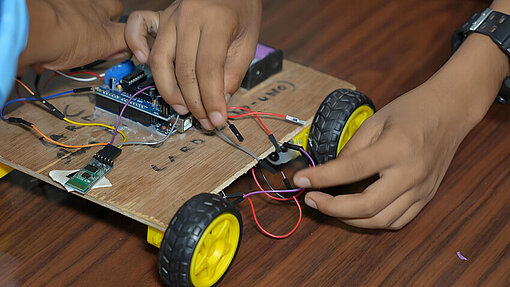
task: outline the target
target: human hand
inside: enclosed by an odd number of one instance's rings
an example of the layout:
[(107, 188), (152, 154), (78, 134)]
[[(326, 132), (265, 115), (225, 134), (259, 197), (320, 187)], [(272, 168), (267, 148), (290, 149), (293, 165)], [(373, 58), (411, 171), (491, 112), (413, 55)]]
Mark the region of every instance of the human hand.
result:
[(122, 4), (120, 0), (101, 0), (79, 1), (53, 0), (27, 0), (30, 20), (29, 36), (27, 46), (19, 58), (18, 70), (22, 72), (29, 66), (33, 66), (35, 70), (49, 69), (54, 70), (71, 68), (87, 64), (100, 59), (112, 59), (129, 55), (129, 51), (124, 39), (124, 32), (125, 24), (112, 22), (120, 17), (122, 13)]
[[(510, 66), (507, 55), (487, 36), (475, 33), (470, 35), (448, 61), (425, 83), (390, 103), (364, 122), (360, 128), (343, 149), (338, 158), (318, 167), (297, 172), (294, 177), (294, 183), (301, 187), (321, 188), (351, 183), (378, 174), (379, 178), (362, 192), (357, 194), (333, 196), (319, 192), (309, 192), (304, 201), (310, 206), (328, 215), (336, 217), (348, 224), (364, 228), (376, 228), (399, 229), (409, 223), (434, 196), (459, 145), (470, 130), (483, 118), (494, 101), (503, 81), (510, 73)], [(490, 6), (496, 11), (510, 14), (510, 1), (496, 0)]]
[(398, 98), (367, 119), (341, 152), (338, 158), (315, 168), (299, 171), (294, 177), (294, 183), (301, 187), (321, 188), (352, 183), (378, 174), (380, 178), (360, 193), (334, 196), (320, 192), (309, 192), (304, 201), (310, 206), (326, 214), (337, 218), (350, 225), (365, 228), (400, 229), (412, 220), (434, 196), (459, 145), (469, 131), (481, 117), (470, 118), (474, 113), (469, 114), (450, 92), (437, 81), (430, 81)]
[[(137, 11), (131, 14), (128, 20), (125, 35), (128, 46), (141, 63), (149, 63), (159, 92), (175, 111), (182, 115), (191, 111), (205, 129), (211, 129), (224, 125), (226, 121), (226, 104), (232, 95), (240, 86), (244, 76), (254, 56), (258, 38), (262, 6), (260, 0), (248, 0), (244, 1), (232, 0), (180, 0), (173, 3), (167, 9), (158, 12), (146, 11)], [(150, 50), (147, 40), (148, 35), (155, 37), (154, 44)]]

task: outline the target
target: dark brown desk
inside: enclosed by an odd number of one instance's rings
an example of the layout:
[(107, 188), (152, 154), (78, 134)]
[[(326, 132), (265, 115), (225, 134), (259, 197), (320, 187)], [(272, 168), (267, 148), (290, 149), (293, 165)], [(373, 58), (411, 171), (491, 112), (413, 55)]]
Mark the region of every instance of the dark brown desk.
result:
[[(302, 226), (290, 239), (274, 240), (261, 235), (254, 225), (248, 203), (242, 203), (240, 207), (244, 220), (243, 242), (237, 258), (221, 286), (339, 286), (408, 285), (510, 286), (510, 204), (510, 107), (494, 104), (486, 117), (468, 136), (460, 147), (442, 184), (433, 200), (412, 223), (399, 232), (357, 230), (305, 207)], [(284, 50), (287, 58), (351, 82), (373, 99), (378, 108), (430, 77), (450, 56), (449, 40), (451, 33), (475, 11), (484, 9), (490, 2), (457, 0), (431, 1), (406, 0), (392, 1), (367, 0), (353, 1), (265, 1), (261, 41)], [(145, 242), (145, 226), (113, 212), (34, 180), (16, 171), (0, 181), (0, 286), (14, 286), (18, 285), (151, 286), (161, 284), (156, 270), (157, 250)], [(273, 232), (284, 232), (295, 223), (297, 213), (294, 206), (269, 203), (262, 199), (255, 201), (261, 222)], [(229, 190), (240, 192), (256, 188), (246, 175), (236, 182)], [(164, 7), (164, 1), (145, 1), (144, 7)], [(462, 262), (455, 254), (460, 252), (470, 260)], [(342, 189), (359, 189), (362, 185), (353, 185)], [(129, 10), (138, 1), (127, 1)]]

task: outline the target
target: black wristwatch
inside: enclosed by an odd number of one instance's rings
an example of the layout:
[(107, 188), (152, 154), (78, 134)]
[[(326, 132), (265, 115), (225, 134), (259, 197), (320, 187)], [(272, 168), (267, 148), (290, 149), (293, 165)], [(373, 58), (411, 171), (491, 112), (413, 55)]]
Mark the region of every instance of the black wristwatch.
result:
[[(474, 13), (470, 19), (460, 28), (454, 33), (451, 39), (451, 43), (452, 51), (455, 52), (466, 38), (470, 34), (474, 32), (483, 34), (489, 36), (510, 58), (510, 16), (503, 13), (494, 11), (490, 8), (488, 8), (482, 12)], [(503, 82), (502, 86), (498, 94), (497, 101), (504, 104), (510, 103), (510, 75)]]

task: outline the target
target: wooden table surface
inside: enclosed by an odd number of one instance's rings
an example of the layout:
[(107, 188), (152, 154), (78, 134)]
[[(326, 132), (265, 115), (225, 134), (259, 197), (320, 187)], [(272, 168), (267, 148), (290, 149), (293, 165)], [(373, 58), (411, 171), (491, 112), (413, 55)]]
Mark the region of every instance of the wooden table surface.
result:
[[(359, 230), (305, 207), (302, 224), (294, 235), (285, 240), (275, 240), (262, 235), (255, 226), (248, 203), (243, 201), (239, 206), (245, 222), (241, 250), (221, 286), (371, 286), (375, 285), (448, 286), (510, 286), (510, 133), (510, 107), (494, 104), (485, 118), (468, 136), (460, 147), (434, 199), (409, 225), (397, 232)], [(450, 56), (449, 40), (452, 33), (474, 12), (485, 8), (490, 1), (445, 0), (439, 1), (401, 0), (317, 1), (294, 0), (287, 1), (267, 0), (265, 4), (260, 41), (282, 49), (287, 58), (351, 82), (372, 98), (378, 108), (430, 77)], [(145, 243), (146, 226), (111, 211), (42, 183), (18, 172), (14, 172), (0, 181), (0, 286), (34, 285), (39, 286), (71, 285), (86, 286), (157, 286), (161, 284), (157, 271), (157, 249)], [(276, 234), (286, 232), (297, 220), (297, 212), (294, 206), (277, 204), (261, 199), (254, 200), (261, 223)], [(228, 191), (241, 192), (256, 189), (249, 176), (243, 176)], [(162, 8), (165, 1), (145, 1), (142, 8)], [(359, 191), (366, 183), (341, 187), (341, 191)], [(131, 11), (138, 1), (127, 1), (126, 10)], [(459, 260), (456, 251), (461, 252), (469, 261)], [(286, 168), (289, 174), (298, 167), (292, 165)]]

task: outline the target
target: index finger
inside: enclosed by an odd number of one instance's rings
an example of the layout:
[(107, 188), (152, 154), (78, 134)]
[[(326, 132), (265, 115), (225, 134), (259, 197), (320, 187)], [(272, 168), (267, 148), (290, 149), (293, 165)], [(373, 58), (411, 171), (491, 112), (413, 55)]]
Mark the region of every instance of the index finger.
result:
[(228, 48), (231, 42), (231, 33), (227, 25), (204, 26), (200, 38), (200, 42), (197, 54), (196, 70), (202, 101), (207, 113), (209, 119), (214, 126), (219, 127), (224, 126), (226, 119), (226, 106), (224, 86), (224, 67)]
[(175, 77), (174, 67), (173, 63), (175, 58), (176, 42), (176, 37), (175, 26), (171, 21), (164, 24), (162, 23), (152, 49), (149, 59), (154, 81), (160, 94), (167, 103), (178, 113), (182, 115), (188, 113), (188, 111)]
[[(151, 11), (134, 11), (129, 17), (125, 29), (125, 39), (128, 46), (141, 64), (145, 64), (148, 60), (150, 50), (147, 39), (147, 35), (156, 35), (158, 31), (160, 18), (159, 13)], [(168, 39), (166, 45), (171, 45), (175, 46), (175, 42)], [(161, 32), (168, 34), (168, 31)], [(173, 47), (169, 47), (170, 50)]]
[(373, 217), (391, 204), (412, 187), (413, 183), (406, 175), (399, 170), (389, 169), (383, 173), (380, 179), (376, 181), (369, 186), (361, 193), (349, 194), (334, 196), (320, 192), (311, 192), (307, 193), (305, 201), (310, 204), (323, 213), (334, 217), (343, 218), (366, 218)]
[(321, 188), (334, 186), (353, 183), (377, 174), (385, 168), (391, 165), (398, 154), (398, 148), (395, 148), (394, 143), (387, 135), (383, 135), (373, 144), (359, 151), (347, 156), (341, 157), (314, 168), (310, 168), (297, 172), (294, 177), (294, 182), (297, 186), (307, 188), (312, 187), (317, 188)]

